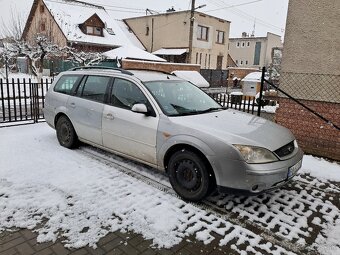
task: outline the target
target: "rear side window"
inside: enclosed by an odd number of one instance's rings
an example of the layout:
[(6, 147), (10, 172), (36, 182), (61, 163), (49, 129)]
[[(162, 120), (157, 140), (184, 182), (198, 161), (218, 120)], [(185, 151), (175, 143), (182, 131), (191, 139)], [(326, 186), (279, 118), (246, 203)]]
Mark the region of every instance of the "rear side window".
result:
[(82, 77), (81, 75), (64, 75), (58, 80), (54, 88), (54, 91), (57, 92), (65, 94), (70, 95), (74, 87), (78, 84)]
[(77, 94), (77, 96), (94, 101), (103, 103), (105, 100), (106, 91), (111, 79), (110, 77), (102, 76), (88, 76), (86, 80), (82, 82), (78, 89)]

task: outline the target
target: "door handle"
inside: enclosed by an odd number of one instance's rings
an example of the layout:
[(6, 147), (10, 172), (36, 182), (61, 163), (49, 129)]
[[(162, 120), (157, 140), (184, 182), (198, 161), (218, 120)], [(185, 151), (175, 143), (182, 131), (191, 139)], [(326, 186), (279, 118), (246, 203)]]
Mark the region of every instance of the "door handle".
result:
[(72, 102), (71, 104), (70, 102), (70, 107), (73, 108), (77, 107), (76, 106), (74, 102)]
[(113, 114), (109, 113), (105, 115), (105, 118), (109, 120), (113, 120), (114, 118)]

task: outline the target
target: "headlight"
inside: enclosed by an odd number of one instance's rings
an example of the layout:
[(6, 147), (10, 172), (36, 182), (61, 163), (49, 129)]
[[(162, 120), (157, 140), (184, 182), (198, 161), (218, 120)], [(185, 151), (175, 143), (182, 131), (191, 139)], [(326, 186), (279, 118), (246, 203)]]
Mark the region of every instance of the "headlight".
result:
[(252, 163), (267, 163), (277, 161), (278, 159), (273, 153), (268, 150), (264, 148), (251, 146), (243, 145), (234, 145), (239, 151), (243, 157), (246, 162), (251, 164)]

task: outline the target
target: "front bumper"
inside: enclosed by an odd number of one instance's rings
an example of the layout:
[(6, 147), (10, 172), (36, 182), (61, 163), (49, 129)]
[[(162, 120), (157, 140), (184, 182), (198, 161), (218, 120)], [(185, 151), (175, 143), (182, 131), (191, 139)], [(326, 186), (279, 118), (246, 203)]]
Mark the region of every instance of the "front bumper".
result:
[(218, 189), (223, 192), (234, 190), (242, 191), (242, 193), (254, 194), (258, 194), (262, 192), (278, 188), (284, 185), (293, 178), (301, 167), (303, 155), (302, 149), (298, 148), (293, 157), (288, 159), (266, 164), (248, 164), (243, 161), (226, 161), (221, 163), (220, 165), (225, 166), (215, 173)]

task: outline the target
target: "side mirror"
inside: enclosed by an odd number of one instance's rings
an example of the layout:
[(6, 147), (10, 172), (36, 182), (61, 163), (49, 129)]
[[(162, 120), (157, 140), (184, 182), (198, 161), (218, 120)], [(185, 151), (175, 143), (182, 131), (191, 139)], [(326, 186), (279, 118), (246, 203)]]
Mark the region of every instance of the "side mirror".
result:
[(149, 112), (145, 104), (139, 104), (141, 103), (133, 105), (132, 109), (130, 109), (134, 112), (139, 113), (148, 114)]

